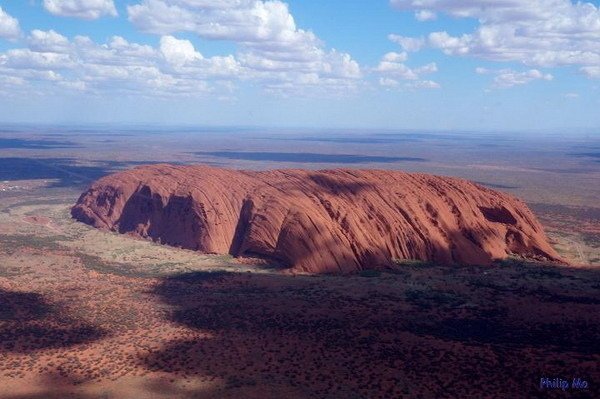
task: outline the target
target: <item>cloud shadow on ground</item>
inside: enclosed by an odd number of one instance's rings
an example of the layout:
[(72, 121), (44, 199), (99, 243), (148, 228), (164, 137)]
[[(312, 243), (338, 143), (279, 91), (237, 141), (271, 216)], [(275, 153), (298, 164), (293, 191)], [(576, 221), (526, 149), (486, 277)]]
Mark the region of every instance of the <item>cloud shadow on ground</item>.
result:
[(153, 162), (130, 162), (108, 161), (100, 161), (87, 164), (83, 164), (79, 162), (74, 158), (50, 158), (6, 157), (0, 159), (0, 181), (29, 180), (39, 179), (58, 180), (50, 185), (53, 187), (79, 187), (88, 185), (99, 178), (117, 170), (138, 165), (149, 164)]
[(75, 148), (79, 148), (80, 146), (70, 141), (43, 140), (29, 139), (3, 138), (0, 137), (0, 149), (39, 149), (50, 150), (54, 149)]
[(0, 290), (0, 354), (4, 352), (30, 353), (39, 350), (53, 348), (63, 348), (100, 339), (105, 335), (103, 331), (82, 321), (76, 320), (68, 315), (58, 306), (51, 304), (40, 293)]
[(232, 151), (215, 151), (211, 152), (194, 152), (195, 155), (202, 156), (207, 156), (232, 160), (254, 161), (265, 162), (312, 163), (326, 163), (349, 164), (374, 163), (414, 162), (426, 162), (426, 159), (417, 157), (407, 157), (364, 155), (342, 154), (329, 154), (309, 153), (301, 152), (297, 153), (285, 152), (258, 152), (246, 151), (242, 152)]
[[(505, 287), (503, 281), (480, 279), (483, 269), (472, 275), (473, 281), (465, 281), (465, 290), (457, 291), (409, 284), (412, 275), (405, 271), (406, 289), (404, 293), (379, 285), (378, 278), (364, 278), (364, 289), (349, 288), (344, 292), (328, 290), (329, 284), (344, 284), (340, 276), (323, 277), (215, 272), (193, 272), (169, 276), (155, 285), (154, 296), (172, 310), (168, 320), (206, 335), (191, 339), (175, 339), (161, 349), (140, 359), (141, 363), (150, 370), (206, 376), (223, 379), (229, 387), (229, 397), (243, 388), (276, 385), (298, 390), (298, 397), (325, 398), (400, 397), (414, 391), (420, 383), (430, 388), (429, 395), (442, 392), (454, 397), (465, 397), (473, 393), (504, 396), (517, 389), (529, 397), (536, 397), (536, 373), (568, 369), (594, 357), (594, 340), (600, 332), (598, 327), (584, 321), (586, 317), (570, 322), (537, 322), (528, 318), (514, 319), (511, 315), (512, 304), (521, 300), (539, 301), (539, 313), (594, 311), (600, 303), (584, 299), (585, 295), (556, 297), (538, 289)], [(550, 268), (533, 264), (516, 267), (505, 281), (515, 281), (513, 275), (533, 273), (536, 279), (569, 279), (558, 267)], [(598, 278), (598, 272), (583, 269), (577, 279)], [(468, 375), (469, 383), (448, 385), (446, 381), (459, 381)], [(578, 371), (590, 378), (590, 364)], [(440, 268), (437, 272), (452, 275), (453, 268)], [(509, 386), (497, 383), (500, 378), (514, 382)]]

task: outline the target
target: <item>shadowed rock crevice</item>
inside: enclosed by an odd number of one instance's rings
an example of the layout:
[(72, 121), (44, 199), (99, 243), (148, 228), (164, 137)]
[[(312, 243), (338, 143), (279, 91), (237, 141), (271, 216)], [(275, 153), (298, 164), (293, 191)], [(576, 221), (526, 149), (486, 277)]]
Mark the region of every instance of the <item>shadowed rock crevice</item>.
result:
[(486, 219), (492, 222), (513, 225), (514, 225), (518, 222), (515, 218), (506, 207), (493, 208), (483, 207), (478, 207), (481, 211)]
[(316, 171), (299, 170), (239, 171), (201, 166), (152, 165), (114, 174), (99, 180), (82, 196), (72, 210), (73, 217), (94, 226), (148, 238), (157, 242), (204, 252), (258, 257), (288, 265), (296, 272), (351, 272), (359, 270), (393, 268), (398, 260), (414, 259), (440, 263), (485, 264), (514, 255), (543, 260), (560, 261), (559, 257), (549, 244), (540, 224), (525, 204), (511, 196), (460, 179), (394, 171), (341, 169)]

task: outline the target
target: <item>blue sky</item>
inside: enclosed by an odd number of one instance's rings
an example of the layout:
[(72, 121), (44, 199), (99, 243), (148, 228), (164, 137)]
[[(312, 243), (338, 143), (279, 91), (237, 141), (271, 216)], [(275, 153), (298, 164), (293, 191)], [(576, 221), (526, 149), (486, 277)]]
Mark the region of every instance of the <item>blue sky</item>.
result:
[(347, 1), (169, 0), (34, 0), (0, 2), (0, 122), (11, 123), (229, 125), (453, 130), (567, 130), (571, 128), (596, 128), (600, 126), (600, 17), (598, 1), (574, 3), (568, 0), (415, 0)]

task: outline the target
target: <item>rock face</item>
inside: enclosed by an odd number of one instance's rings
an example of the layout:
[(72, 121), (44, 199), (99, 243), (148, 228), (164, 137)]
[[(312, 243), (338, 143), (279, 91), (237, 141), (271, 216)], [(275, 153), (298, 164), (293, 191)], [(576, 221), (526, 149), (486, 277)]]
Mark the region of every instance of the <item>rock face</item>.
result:
[(559, 257), (549, 244), (541, 226), (527, 206), (516, 198), (460, 179), (394, 171), (341, 169), (317, 171), (299, 170), (241, 171), (201, 166), (176, 166), (162, 164), (140, 167), (104, 177), (91, 186), (72, 209), (72, 216), (79, 221), (104, 229), (146, 237), (161, 243), (204, 252), (266, 258), (299, 272), (349, 272), (364, 269), (386, 268), (403, 259), (430, 261), (446, 264), (487, 264), (514, 254), (529, 258), (559, 261)]

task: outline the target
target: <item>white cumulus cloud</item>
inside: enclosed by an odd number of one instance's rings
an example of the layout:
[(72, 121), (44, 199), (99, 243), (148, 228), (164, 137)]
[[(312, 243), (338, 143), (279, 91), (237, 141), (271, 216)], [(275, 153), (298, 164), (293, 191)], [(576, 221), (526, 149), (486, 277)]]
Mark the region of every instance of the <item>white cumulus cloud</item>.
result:
[(28, 38), (29, 48), (34, 51), (41, 52), (64, 52), (69, 48), (70, 44), (68, 39), (53, 30), (47, 31), (37, 30), (33, 30)]
[(395, 34), (388, 35), (388, 39), (393, 42), (398, 44), (404, 50), (410, 52), (415, 52), (420, 50), (425, 44), (425, 39), (422, 37), (408, 37)]
[(391, 0), (391, 4), (399, 10), (416, 11), (427, 10), (433, 13), (444, 13), (456, 18), (468, 18), (478, 20), (478, 25), (474, 31), (460, 35), (452, 35), (445, 31), (431, 32), (428, 36), (428, 45), (441, 50), (447, 55), (471, 56), (494, 61), (515, 61), (537, 67), (550, 67), (568, 65), (582, 67), (582, 72), (591, 77), (595, 74), (585, 73), (600, 65), (600, 8), (590, 2), (563, 0), (459, 0)]
[(428, 80), (423, 80), (419, 81), (408, 83), (408, 87), (415, 89), (437, 89), (441, 88), (440, 84), (434, 81)]
[(11, 39), (16, 39), (20, 34), (20, 30), (19, 23), (17, 19), (11, 16), (3, 10), (0, 5), (0, 38)]
[(291, 87), (328, 87), (334, 90), (345, 87), (351, 88), (356, 86), (361, 75), (360, 66), (349, 54), (332, 49), (328, 50), (314, 33), (298, 27), (286, 3), (276, 0), (267, 1), (251, 0), (225, 0), (219, 1), (197, 0), (137, 0), (140, 2), (127, 7), (128, 18), (137, 28), (145, 32), (163, 35), (171, 35), (178, 32), (191, 32), (205, 39), (230, 41), (237, 44), (239, 51), (236, 57), (247, 69), (248, 76), (263, 83), (271, 91), (286, 90)]
[(251, 82), (266, 91), (283, 95), (294, 93), (312, 94), (309, 92), (334, 94), (349, 90), (358, 84), (361, 73), (357, 63), (348, 55), (334, 51), (327, 52), (321, 50), (317, 58), (301, 64), (285, 59), (267, 59), (248, 51), (235, 55), (229, 54), (220, 56), (204, 57), (191, 41), (168, 35), (162, 36), (157, 47), (129, 42), (121, 36), (114, 36), (105, 43), (98, 43), (85, 36), (76, 36), (70, 39), (53, 30), (33, 30), (25, 42), (28, 46), (0, 52), (0, 85), (13, 87), (16, 81), (24, 91), (43, 88), (47, 93), (55, 89), (86, 91), (93, 93), (124, 93), (143, 96), (190, 96), (234, 90), (237, 83)]
[(104, 16), (117, 16), (117, 12), (113, 0), (44, 0), (43, 3), (45, 9), (49, 12), (54, 15), (66, 17), (72, 17), (90, 20), (97, 19)]
[(542, 80), (549, 81), (553, 80), (553, 75), (548, 73), (544, 73), (536, 69), (531, 69), (524, 71), (515, 71), (511, 69), (505, 69), (495, 70), (479, 67), (475, 70), (477, 74), (485, 74), (494, 75), (493, 82), (493, 86), (497, 88), (507, 88), (526, 84), (536, 80)]
[(182, 65), (192, 63), (197, 60), (201, 60), (203, 57), (200, 53), (196, 51), (192, 43), (187, 40), (179, 40), (172, 36), (163, 36), (160, 41), (160, 51), (165, 59), (172, 64), (181, 66)]
[(588, 77), (594, 79), (600, 79), (600, 66), (586, 66), (588, 67), (584, 67), (580, 68), (580, 71)]
[(51, 93), (53, 89), (87, 91), (93, 93), (122, 93), (145, 96), (161, 96), (165, 97), (181, 95), (191, 96), (211, 92), (220, 81), (234, 81), (240, 78), (240, 68), (233, 56), (204, 58), (189, 41), (181, 40), (168, 36), (161, 38), (159, 48), (130, 42), (119, 36), (112, 37), (107, 43), (99, 44), (84, 36), (77, 36), (71, 40), (54, 31), (33, 30), (27, 39), (28, 48), (11, 49), (0, 54), (0, 76), (4, 82), (22, 82), (23, 90), (39, 89), (41, 85), (46, 93)]
[(397, 87), (400, 83), (400, 82), (394, 79), (382, 77), (380, 79), (379, 77), (379, 82), (380, 86), (387, 87)]
[(372, 71), (380, 76), (379, 81), (380, 86), (389, 88), (401, 86), (400, 81), (407, 81), (411, 82), (403, 86), (414, 89), (423, 88), (440, 88), (439, 84), (430, 80), (422, 80), (422, 75), (431, 74), (437, 72), (438, 68), (436, 63), (430, 63), (414, 68), (409, 67), (405, 63), (408, 59), (408, 52), (389, 52), (384, 54), (379, 63)]
[(420, 10), (415, 12), (415, 19), (422, 22), (435, 20), (437, 19), (437, 15), (436, 13), (429, 10)]

